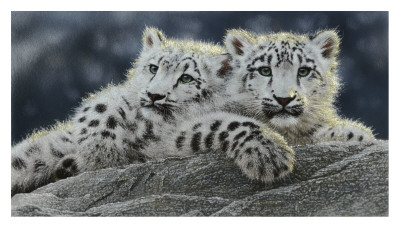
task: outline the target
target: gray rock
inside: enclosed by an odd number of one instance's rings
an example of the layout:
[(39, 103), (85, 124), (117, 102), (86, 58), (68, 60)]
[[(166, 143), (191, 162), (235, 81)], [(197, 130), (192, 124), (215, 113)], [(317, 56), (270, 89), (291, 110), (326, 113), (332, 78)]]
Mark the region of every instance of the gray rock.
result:
[(388, 216), (388, 141), (379, 141), (372, 143), (326, 143), (317, 145), (296, 147), (296, 160), (294, 173), (284, 180), (268, 185), (247, 179), (233, 163), (222, 154), (218, 153), (202, 154), (184, 158), (171, 158), (139, 165), (107, 169), (86, 173), (50, 184), (30, 193), (15, 195), (12, 199), (12, 216), (19, 216)]

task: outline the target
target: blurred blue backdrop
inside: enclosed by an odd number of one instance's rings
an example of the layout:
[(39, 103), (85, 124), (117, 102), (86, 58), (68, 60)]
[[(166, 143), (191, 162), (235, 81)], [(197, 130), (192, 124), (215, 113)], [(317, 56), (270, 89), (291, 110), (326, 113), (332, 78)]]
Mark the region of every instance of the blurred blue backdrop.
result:
[(124, 74), (133, 60), (137, 58), (141, 48), (141, 35), (145, 26), (154, 26), (163, 30), (168, 37), (193, 39), (221, 43), (226, 29), (235, 28), (248, 29), (258, 33), (285, 31), (304, 33), (314, 32), (320, 29), (336, 28), (342, 38), (340, 57), (341, 62), (340, 73), (344, 85), (337, 103), (341, 115), (361, 121), (374, 128), (378, 138), (388, 139), (388, 12), (12, 12), (12, 143), (18, 142), (35, 128), (46, 127), (55, 123), (55, 119), (64, 120), (70, 115), (86, 93), (95, 91), (111, 82), (118, 83), (124, 79)]

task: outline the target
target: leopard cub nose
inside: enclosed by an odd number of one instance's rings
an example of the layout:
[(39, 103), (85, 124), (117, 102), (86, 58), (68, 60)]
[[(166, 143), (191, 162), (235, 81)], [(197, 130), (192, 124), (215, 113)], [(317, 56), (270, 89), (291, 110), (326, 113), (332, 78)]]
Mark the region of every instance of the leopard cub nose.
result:
[(285, 97), (285, 98), (274, 96), (276, 95), (273, 95), (274, 99), (283, 107), (287, 106), (291, 101), (295, 99), (296, 96), (292, 97)]
[(149, 98), (150, 98), (153, 103), (158, 100), (161, 100), (167, 96), (159, 94), (154, 94), (149, 92), (147, 94)]

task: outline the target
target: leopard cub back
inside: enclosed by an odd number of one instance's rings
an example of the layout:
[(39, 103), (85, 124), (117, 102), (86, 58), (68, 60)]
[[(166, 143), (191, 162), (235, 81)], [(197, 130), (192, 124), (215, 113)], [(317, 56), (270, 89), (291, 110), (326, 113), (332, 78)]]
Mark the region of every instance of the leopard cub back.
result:
[(128, 72), (127, 79), (124, 83), (117, 85), (111, 85), (107, 88), (86, 97), (70, 119), (63, 127), (47, 130), (37, 134), (38, 137), (31, 137), (14, 146), (12, 150), (12, 195), (19, 192), (27, 192), (54, 181), (76, 175), (85, 171), (145, 162), (149, 160), (162, 158), (170, 156), (183, 156), (191, 152), (179, 152), (162, 149), (155, 150), (153, 145), (163, 145), (166, 140), (164, 135), (175, 127), (180, 115), (186, 115), (189, 107), (200, 107), (221, 90), (220, 86), (227, 72), (226, 63), (227, 56), (223, 54), (224, 49), (217, 45), (187, 40), (179, 40), (167, 39), (160, 30), (148, 27), (143, 34), (143, 49), (133, 68)]

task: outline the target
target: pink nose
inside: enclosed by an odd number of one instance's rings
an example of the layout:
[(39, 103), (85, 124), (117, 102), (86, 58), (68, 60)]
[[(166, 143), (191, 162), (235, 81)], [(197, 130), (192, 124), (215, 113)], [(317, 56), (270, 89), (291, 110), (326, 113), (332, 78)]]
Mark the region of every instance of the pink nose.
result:
[(158, 100), (160, 100), (166, 97), (165, 95), (155, 94), (153, 94), (149, 92), (147, 94), (150, 99), (151, 99), (153, 103)]
[(286, 97), (284, 98), (280, 97), (276, 97), (274, 94), (273, 96), (278, 103), (284, 107), (289, 104), (292, 100), (294, 100), (296, 96), (292, 97)]

